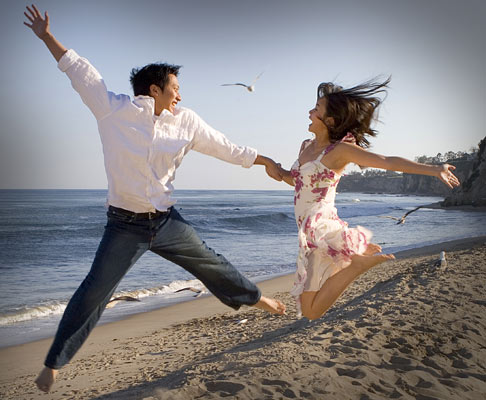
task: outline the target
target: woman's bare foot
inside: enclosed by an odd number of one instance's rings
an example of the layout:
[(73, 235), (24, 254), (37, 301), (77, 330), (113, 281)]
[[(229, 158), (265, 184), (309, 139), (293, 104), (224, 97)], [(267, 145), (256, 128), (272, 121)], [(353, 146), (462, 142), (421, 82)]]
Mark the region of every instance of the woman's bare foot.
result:
[(276, 299), (270, 298), (264, 297), (266, 296), (261, 296), (260, 300), (255, 304), (253, 306), (260, 309), (267, 311), (271, 313), (274, 313), (282, 315), (285, 314), (286, 306), (280, 301)]
[(350, 267), (356, 268), (359, 272), (361, 274), (367, 271), (373, 267), (381, 263), (386, 261), (395, 259), (395, 256), (392, 254), (379, 254), (377, 255), (356, 255), (352, 257), (352, 262)]
[(378, 245), (374, 243), (370, 243), (367, 248), (365, 252), (362, 254), (367, 256), (376, 254), (381, 252), (382, 250), (381, 246)]
[(48, 367), (44, 367), (35, 381), (36, 384), (39, 389), (44, 392), (47, 393), (49, 392), (56, 379), (58, 372), (58, 370), (52, 369)]

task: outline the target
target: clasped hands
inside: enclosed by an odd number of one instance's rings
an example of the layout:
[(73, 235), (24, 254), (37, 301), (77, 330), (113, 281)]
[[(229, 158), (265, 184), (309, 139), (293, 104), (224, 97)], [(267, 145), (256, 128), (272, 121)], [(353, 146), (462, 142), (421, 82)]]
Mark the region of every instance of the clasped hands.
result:
[(265, 166), (266, 174), (267, 172), (268, 176), (278, 181), (282, 181), (285, 174), (285, 170), (283, 169), (282, 168), (280, 163), (276, 163), (275, 161), (271, 160)]

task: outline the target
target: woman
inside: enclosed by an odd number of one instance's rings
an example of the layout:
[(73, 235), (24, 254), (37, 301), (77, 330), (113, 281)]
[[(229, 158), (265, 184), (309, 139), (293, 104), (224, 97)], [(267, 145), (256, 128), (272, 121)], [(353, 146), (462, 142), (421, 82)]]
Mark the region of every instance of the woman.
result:
[(376, 136), (376, 131), (369, 127), (382, 100), (378, 95), (384, 92), (391, 79), (381, 83), (372, 81), (347, 89), (331, 83), (319, 84), (317, 104), (309, 113), (310, 120), (309, 131), (315, 135), (314, 139), (305, 140), (302, 144), (298, 158), (289, 171), (281, 169), (283, 181), (295, 187), (295, 215), (299, 230), (299, 252), (294, 286), (291, 292), (296, 299), (299, 313), (310, 319), (319, 318), (326, 312), (349, 285), (360, 275), (375, 265), (395, 258), (390, 254), (380, 254), (381, 246), (370, 243), (371, 232), (362, 227), (348, 228), (347, 223), (339, 219), (334, 204), (337, 184), (347, 164), (354, 163), (363, 167), (372, 167), (409, 173), (435, 176), (452, 188), (460, 183), (451, 171), (456, 167), (447, 164), (437, 165), (428, 165), (416, 163), (403, 158), (382, 156), (365, 150), (369, 145), (368, 136)]

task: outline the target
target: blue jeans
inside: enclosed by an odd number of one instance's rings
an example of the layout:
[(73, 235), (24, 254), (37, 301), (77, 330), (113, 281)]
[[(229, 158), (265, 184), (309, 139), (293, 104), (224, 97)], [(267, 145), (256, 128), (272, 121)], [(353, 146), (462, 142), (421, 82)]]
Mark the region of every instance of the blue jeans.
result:
[(154, 219), (139, 219), (116, 212), (110, 208), (106, 227), (90, 271), (69, 302), (60, 323), (53, 343), (46, 358), (45, 365), (56, 370), (68, 363), (82, 345), (97, 322), (121, 279), (142, 255), (149, 250), (181, 266), (197, 278), (219, 299), (225, 304), (235, 309), (244, 304), (253, 305), (259, 301), (261, 294), (258, 288), (240, 273), (221, 255), (216, 253), (203, 242), (192, 226), (186, 222), (174, 208), (169, 209), (169, 213)]

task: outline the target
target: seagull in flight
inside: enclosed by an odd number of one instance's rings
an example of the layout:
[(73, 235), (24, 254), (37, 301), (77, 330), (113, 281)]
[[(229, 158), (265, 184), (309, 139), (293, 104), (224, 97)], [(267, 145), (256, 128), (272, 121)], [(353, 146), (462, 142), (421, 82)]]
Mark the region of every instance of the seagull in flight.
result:
[(242, 86), (246, 88), (249, 92), (253, 92), (255, 89), (255, 87), (254, 86), (256, 81), (260, 78), (263, 73), (262, 71), (252, 82), (250, 85), (247, 85), (242, 83), (224, 84), (220, 85), (223, 86)]
[(391, 216), (379, 216), (383, 218), (389, 218), (398, 221), (397, 224), (404, 224), (406, 217), (410, 214), (425, 206), (419, 206), (409, 211), (399, 218)]
[(118, 297), (113, 297), (107, 304), (106, 308), (110, 308), (114, 307), (117, 303), (124, 301), (128, 301), (128, 302), (132, 301), (139, 302), (141, 301), (139, 299), (132, 296), (120, 296)]
[(194, 297), (198, 297), (205, 293), (207, 293), (203, 290), (192, 287), (186, 287), (175, 291), (175, 293), (181, 292), (187, 290), (191, 291), (195, 293)]

